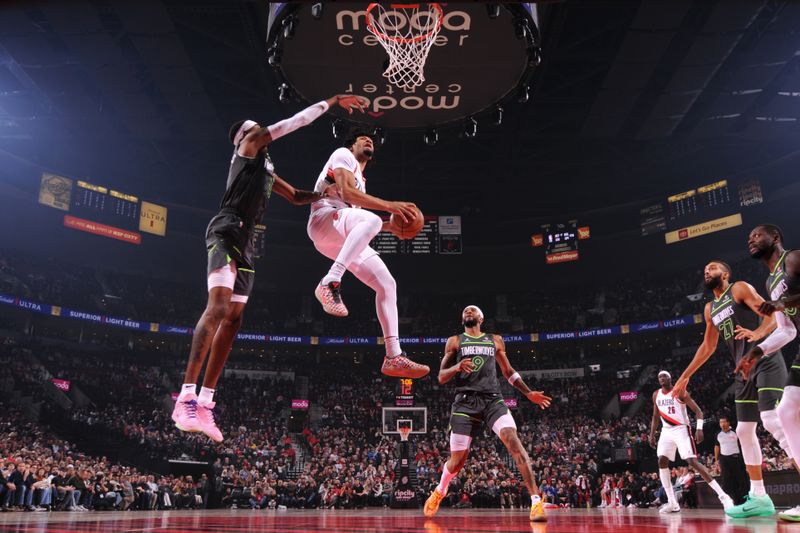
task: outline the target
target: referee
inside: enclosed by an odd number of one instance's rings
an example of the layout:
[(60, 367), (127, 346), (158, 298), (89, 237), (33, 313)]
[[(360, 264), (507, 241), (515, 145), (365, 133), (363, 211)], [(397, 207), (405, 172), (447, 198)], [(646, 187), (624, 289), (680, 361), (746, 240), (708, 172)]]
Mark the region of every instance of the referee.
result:
[(736, 432), (731, 429), (729, 420), (725, 417), (720, 417), (719, 421), (721, 430), (716, 437), (718, 442), (715, 446), (715, 459), (722, 475), (722, 486), (725, 491), (734, 501), (737, 505), (744, 502), (744, 496), (749, 492), (749, 483), (747, 474), (740, 450)]

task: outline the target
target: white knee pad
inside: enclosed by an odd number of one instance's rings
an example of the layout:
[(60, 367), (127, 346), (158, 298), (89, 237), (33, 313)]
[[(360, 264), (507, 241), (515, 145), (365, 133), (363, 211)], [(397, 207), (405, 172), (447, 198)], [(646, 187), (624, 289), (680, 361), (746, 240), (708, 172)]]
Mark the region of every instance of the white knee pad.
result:
[(500, 417), (496, 420), (492, 427), (492, 431), (499, 437), (502, 429), (506, 428), (510, 428), (517, 429), (515, 421), (513, 417), (510, 413), (506, 413)]
[(451, 452), (467, 450), (469, 449), (472, 441), (472, 437), (465, 435), (451, 433), (450, 438), (450, 448)]
[(752, 466), (762, 464), (762, 454), (756, 433), (757, 422), (740, 422), (737, 423), (736, 432), (742, 450), (742, 454), (745, 464)]
[(761, 419), (765, 429), (778, 441), (782, 449), (791, 455), (786, 437), (776, 409), (774, 409), (767, 411), (763, 411), (760, 413)]

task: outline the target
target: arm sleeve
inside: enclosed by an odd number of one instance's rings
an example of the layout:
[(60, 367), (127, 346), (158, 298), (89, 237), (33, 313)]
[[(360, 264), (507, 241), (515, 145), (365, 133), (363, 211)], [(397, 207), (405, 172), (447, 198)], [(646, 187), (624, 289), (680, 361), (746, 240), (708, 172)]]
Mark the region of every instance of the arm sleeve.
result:
[(786, 316), (783, 312), (775, 312), (777, 328), (763, 341), (758, 345), (766, 356), (777, 351), (790, 342), (795, 338), (797, 331), (794, 325)]
[(326, 101), (321, 101), (308, 107), (289, 118), (272, 125), (268, 126), (268, 130), (273, 141), (311, 123), (318, 118), (328, 110), (328, 105)]

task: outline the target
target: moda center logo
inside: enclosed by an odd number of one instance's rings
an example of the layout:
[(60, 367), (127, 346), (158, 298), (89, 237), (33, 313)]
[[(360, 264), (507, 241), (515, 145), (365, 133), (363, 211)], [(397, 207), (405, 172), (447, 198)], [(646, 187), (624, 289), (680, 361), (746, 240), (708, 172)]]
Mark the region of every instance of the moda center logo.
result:
[[(385, 111), (398, 108), (410, 111), (425, 109), (434, 111), (456, 109), (461, 102), (462, 84), (456, 82), (444, 84), (427, 83), (411, 90), (398, 88), (383, 80), (379, 83), (346, 84), (344, 92), (362, 94), (370, 100), (368, 113), (374, 117), (381, 116)], [(367, 10), (356, 11), (344, 9), (336, 13), (337, 42), (340, 46), (347, 47), (362, 45), (369, 47), (382, 47), (378, 38), (367, 30)], [(435, 48), (454, 47), (463, 47), (469, 38), (472, 25), (472, 19), (469, 13), (457, 9), (444, 13), (440, 33), (434, 38), (432, 54), (436, 54)], [(389, 31), (403, 31), (413, 29), (416, 34), (423, 34), (429, 25), (429, 12), (422, 11), (412, 14), (399, 8), (372, 15), (380, 17), (381, 25)]]

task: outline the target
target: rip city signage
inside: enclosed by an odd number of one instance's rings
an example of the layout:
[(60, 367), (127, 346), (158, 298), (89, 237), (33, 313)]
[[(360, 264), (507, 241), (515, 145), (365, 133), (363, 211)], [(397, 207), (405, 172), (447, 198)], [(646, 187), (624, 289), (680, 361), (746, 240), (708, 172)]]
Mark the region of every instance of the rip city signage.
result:
[[(289, 86), (306, 101), (314, 102), (338, 93), (361, 94), (370, 100), (365, 114), (348, 116), (341, 110), (331, 110), (344, 118), (383, 127), (400, 128), (422, 128), (464, 119), (488, 108), (516, 89), (529, 68), (526, 39), (516, 38), (514, 19), (524, 18), (533, 27), (533, 9), (526, 4), (501, 9), (498, 17), (491, 20), (483, 3), (451, 3), (443, 5), (442, 27), (431, 48), (424, 70), (425, 82), (411, 91), (398, 89), (382, 76), (389, 58), (377, 38), (367, 30), (367, 3), (325, 3), (320, 19), (311, 15), (311, 3), (281, 3), (272, 9), (269, 26), (269, 54)], [(383, 25), (392, 30), (424, 26), (426, 14), (414, 15), (407, 10), (395, 7), (382, 16)], [(293, 20), (291, 38), (284, 37), (287, 20)]]

